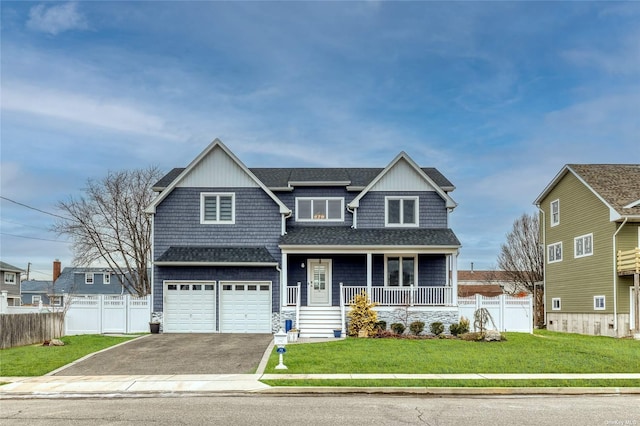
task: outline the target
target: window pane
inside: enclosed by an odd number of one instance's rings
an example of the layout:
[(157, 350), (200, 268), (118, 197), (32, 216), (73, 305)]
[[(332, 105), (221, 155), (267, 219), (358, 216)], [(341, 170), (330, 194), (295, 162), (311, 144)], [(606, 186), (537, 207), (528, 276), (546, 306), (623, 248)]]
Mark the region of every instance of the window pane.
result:
[(575, 247), (576, 252), (576, 256), (580, 256), (583, 255), (583, 240), (581, 239), (577, 239), (576, 242), (576, 249)]
[(403, 224), (416, 224), (415, 215), (415, 200), (411, 199), (403, 200)]
[(405, 286), (410, 286), (414, 284), (414, 258), (402, 258), (402, 274), (403, 278), (402, 285)]
[(400, 200), (388, 200), (387, 213), (387, 219), (388, 223), (393, 224), (400, 224)]
[(592, 238), (593, 237), (589, 236), (585, 238), (584, 243), (584, 253), (587, 254), (591, 254), (592, 252)]
[(232, 196), (219, 196), (220, 203), (219, 201), (220, 207), (220, 214), (219, 221), (233, 221), (233, 203)]
[(562, 248), (560, 244), (557, 244), (555, 247), (555, 260), (561, 260), (562, 258)]
[(204, 198), (204, 219), (208, 221), (217, 221), (217, 196), (209, 196)]
[(313, 219), (326, 219), (326, 200), (313, 200)]
[(389, 286), (399, 286), (399, 258), (388, 258), (387, 265), (387, 282)]
[(328, 219), (334, 219), (332, 220), (341, 219), (342, 213), (342, 204), (341, 200), (328, 200)]
[(298, 200), (298, 218), (301, 219), (311, 219), (311, 200)]

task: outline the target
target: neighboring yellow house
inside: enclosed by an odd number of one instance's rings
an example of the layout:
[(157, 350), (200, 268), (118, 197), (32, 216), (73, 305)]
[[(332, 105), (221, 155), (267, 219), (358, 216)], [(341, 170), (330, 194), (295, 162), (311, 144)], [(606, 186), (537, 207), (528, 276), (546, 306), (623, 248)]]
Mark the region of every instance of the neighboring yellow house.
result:
[[(640, 333), (636, 320), (638, 309), (638, 277), (640, 262), (640, 164), (571, 164), (564, 166), (534, 202), (540, 211), (541, 239), (545, 248), (545, 290), (546, 322), (548, 330), (619, 337)], [(623, 251), (627, 259), (626, 268), (618, 267), (618, 251)]]

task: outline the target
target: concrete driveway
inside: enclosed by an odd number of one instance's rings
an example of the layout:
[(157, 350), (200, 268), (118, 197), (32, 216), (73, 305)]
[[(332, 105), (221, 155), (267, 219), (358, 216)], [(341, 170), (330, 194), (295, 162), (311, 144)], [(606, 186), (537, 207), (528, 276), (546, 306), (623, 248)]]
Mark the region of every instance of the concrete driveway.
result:
[(269, 334), (151, 334), (97, 354), (55, 373), (56, 376), (117, 375), (163, 375), (186, 374), (249, 374), (255, 371), (265, 351), (274, 338)]

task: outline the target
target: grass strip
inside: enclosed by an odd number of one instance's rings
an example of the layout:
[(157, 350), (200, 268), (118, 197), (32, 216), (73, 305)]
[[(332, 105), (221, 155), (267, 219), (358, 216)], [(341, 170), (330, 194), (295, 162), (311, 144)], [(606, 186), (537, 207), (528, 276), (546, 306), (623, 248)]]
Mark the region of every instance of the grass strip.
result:
[(26, 377), (43, 375), (72, 362), (87, 355), (131, 339), (138, 336), (127, 337), (96, 335), (80, 335), (76, 336), (66, 336), (60, 339), (64, 342), (65, 346), (53, 346), (31, 345), (11, 348), (0, 350), (0, 376), (11, 377), (22, 376)]
[(614, 387), (618, 388), (625, 387), (640, 387), (640, 380), (634, 379), (603, 379), (593, 380), (575, 379), (571, 380), (567, 379), (521, 380), (496, 380), (492, 379), (480, 380), (476, 379), (462, 380), (442, 380), (436, 379), (432, 380), (414, 379), (409, 380), (401, 379), (354, 379), (348, 380), (312, 379), (297, 380), (292, 379), (288, 380), (262, 380), (262, 382), (270, 386), (287, 387), (410, 387), (529, 387)]

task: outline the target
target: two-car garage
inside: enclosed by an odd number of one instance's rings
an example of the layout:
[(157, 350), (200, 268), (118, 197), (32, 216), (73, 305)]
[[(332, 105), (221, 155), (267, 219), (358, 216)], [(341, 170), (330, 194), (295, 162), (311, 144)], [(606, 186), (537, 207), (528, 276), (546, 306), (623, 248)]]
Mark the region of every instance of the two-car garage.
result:
[(210, 333), (214, 332), (229, 333), (271, 333), (271, 297), (272, 283), (267, 281), (234, 282), (228, 281), (164, 281), (164, 308), (163, 331), (174, 333)]

